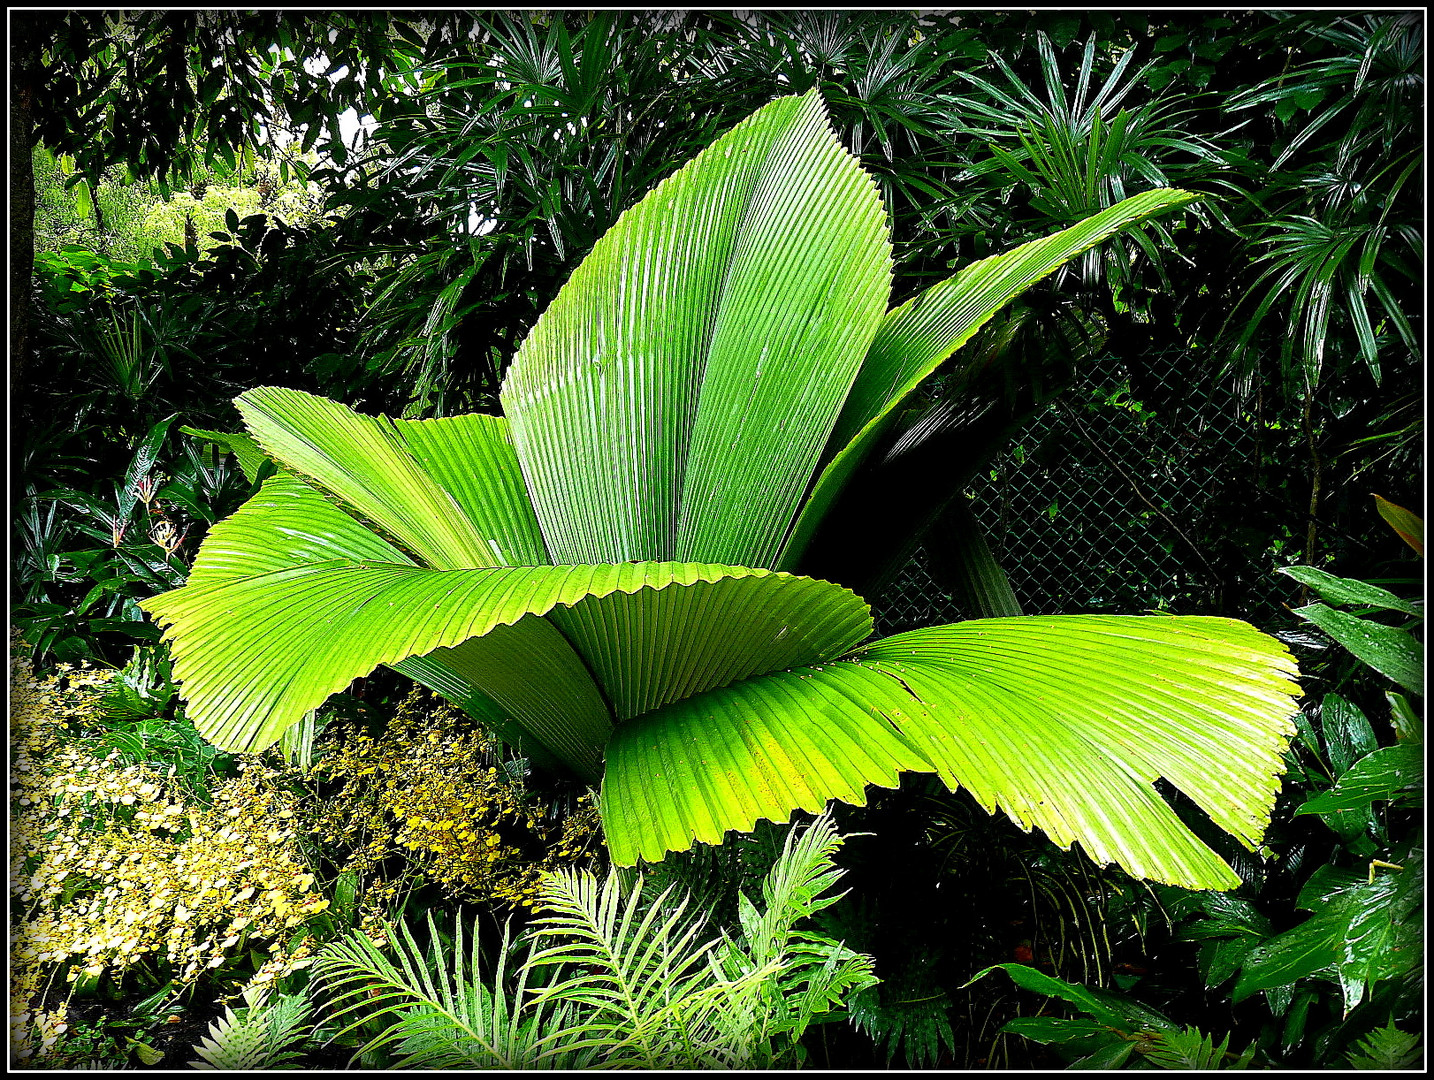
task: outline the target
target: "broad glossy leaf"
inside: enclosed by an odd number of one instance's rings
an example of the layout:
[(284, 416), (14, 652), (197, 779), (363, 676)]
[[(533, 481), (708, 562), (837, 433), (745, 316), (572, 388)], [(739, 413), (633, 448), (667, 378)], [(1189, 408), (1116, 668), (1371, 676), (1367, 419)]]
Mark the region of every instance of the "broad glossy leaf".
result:
[(343, 560), (416, 565), (406, 555), (334, 505), (311, 485), (287, 472), (280, 472), (264, 482), (259, 490), (232, 515), (212, 527), (198, 551), (186, 587), (200, 587), (287, 570), (299, 565)]
[(1339, 778), (1334, 788), (1309, 799), (1296, 810), (1296, 814), (1324, 814), (1368, 808), (1375, 800), (1387, 800), (1402, 792), (1422, 789), (1424, 775), (1422, 746), (1400, 744), (1375, 750), (1358, 761)]
[(1133, 1031), (1143, 1029), (1173, 1031), (1180, 1030), (1169, 1019), (1136, 1003), (1104, 991), (1093, 990), (1083, 985), (1048, 975), (1028, 966), (1017, 963), (1004, 963), (985, 968), (967, 981), (966, 987), (995, 970), (1004, 970), (1018, 986), (1026, 990), (1065, 1000), (1100, 1023), (1118, 1031)]
[[(595, 595), (549, 611), (544, 619), (529, 617), (453, 648), (439, 648), (424, 659), (441, 664), (502, 705), (508, 716), (581, 775), (595, 782), (601, 774), (601, 753), (615, 722), (707, 689), (844, 650), (871, 633), (870, 609), (855, 594), (825, 582), (755, 571), (752, 576), (693, 582), (687, 586)], [(719, 623), (726, 632), (712, 632)]]
[(753, 676), (809, 663), (844, 652), (869, 637), (873, 627), (869, 608), (861, 598), (835, 584), (812, 579), (750, 571), (735, 576), (678, 589), (646, 589), (595, 596), (575, 605), (554, 609), (547, 617), (580, 654), (605, 695), (618, 723), (703, 691)]
[(1411, 692), (1423, 695), (1423, 651), (1412, 635), (1404, 630), (1384, 625), (1331, 608), (1323, 604), (1314, 604), (1295, 609), (1295, 613), (1313, 624), (1333, 638), (1355, 656)]
[(1422, 614), (1420, 607), (1412, 601), (1402, 599), (1387, 590), (1356, 579), (1338, 577), (1309, 566), (1281, 567), (1278, 572), (1310, 587), (1327, 603), (1366, 605), (1418, 615)]
[(1068, 228), (1017, 247), (1007, 252), (971, 263), (955, 275), (932, 286), (888, 313), (882, 322), (832, 436), (832, 447), (845, 447), (869, 423), (888, 411), (943, 360), (950, 356), (1006, 304), (1075, 257), (1152, 216), (1183, 207), (1203, 197), (1196, 193), (1159, 187), (1131, 197)]
[(885, 215), (874, 183), (833, 135), (818, 93), (775, 100), (742, 122), (634, 206), (600, 239), (518, 349), (501, 396), (548, 547), (557, 562), (611, 562), (636, 559), (695, 559), (770, 566), (886, 306), (890, 285), (890, 253)]
[(1156, 778), (1164, 777), (1248, 848), (1260, 840), (1284, 765), (1282, 754), (1292, 732), (1295, 663), (1282, 646), (1242, 622), (1200, 617), (1071, 616), (981, 620), (898, 635), (859, 649), (850, 659), (888, 673), (929, 707), (906, 726), (949, 786), (965, 786), (989, 811), (999, 807), (1024, 827), (1037, 826), (1063, 847), (1077, 839), (1097, 862), (1116, 862), (1132, 874), (1197, 888), (1236, 883), (1235, 874), (1190, 834), (1152, 788)]
[(501, 706), (451, 666), (443, 662), (436, 651), (426, 656), (414, 656), (389, 666), (443, 697), (475, 719), (536, 766), (556, 770), (563, 769), (563, 762), (530, 732), (512, 720)]
[(861, 804), (866, 782), (895, 787), (899, 770), (936, 771), (951, 788), (966, 787), (989, 812), (1000, 808), (1025, 828), (1038, 827), (1063, 847), (1078, 839), (1097, 862), (1116, 862), (1132, 874), (1196, 888), (1227, 888), (1239, 882), (1232, 870), (1189, 832), (1153, 787), (1162, 776), (1183, 791), (1221, 827), (1252, 847), (1264, 830), (1292, 724), (1295, 665), (1281, 645), (1242, 623), (1222, 619), (1071, 616), (976, 621), (901, 634), (861, 648), (837, 661), (756, 678), (674, 704), (619, 726), (610, 745), (601, 803), (610, 851), (618, 863), (655, 858), (699, 840), (717, 844), (727, 829), (749, 830), (761, 816), (783, 821), (794, 808), (815, 809), (832, 797)]
[[(282, 551), (296, 558), (355, 557), (404, 562), (414, 561), (362, 524), (321, 499), (302, 497), (319, 489), (333, 492), (343, 505), (376, 521), (388, 521), (399, 541), (417, 549), (441, 534), (437, 528), (427, 528), (428, 542), (403, 519), (417, 520), (425, 513), (444, 513), (458, 523), (449, 529), (481, 544), (481, 550), (467, 549), (476, 561), (460, 568), (545, 564), (547, 560), (504, 419), (479, 414), (415, 422), (360, 415), (340, 404), (297, 391), (262, 388), (241, 396), (238, 403), (271, 438), (274, 454), (315, 483), (295, 480), (245, 504), (235, 516), (212, 530), (196, 564), (196, 573), (217, 561), (221, 548), (245, 560), (275, 558), (283, 565)], [(381, 471), (395, 461), (412, 481), (411, 501), (392, 477), (371, 485), (364, 477), (366, 468)], [(313, 528), (341, 531), (348, 546), (319, 555), (337, 536), (314, 536)], [(434, 556), (434, 568), (451, 568), (458, 555)], [(222, 436), (238, 448), (252, 442), (247, 435)]]
[(1320, 710), (1320, 723), (1329, 762), (1336, 776), (1343, 773), (1357, 760), (1378, 748), (1378, 740), (1367, 718), (1359, 708), (1338, 694), (1329, 693), (1322, 700)]
[(1423, 719), (1404, 694), (1386, 691), (1384, 695), (1390, 706), (1390, 717), (1397, 738), (1400, 742), (1423, 743)]
[(1073, 1070), (1117, 1070), (1132, 1056), (1136, 1045), (1133, 1040), (1120, 1040), (1104, 1046), (1087, 1056), (1071, 1064), (1069, 1068)]
[(536, 517), (524, 484), (507, 422), (501, 417), (474, 414), (425, 420), (394, 420), (394, 427), (405, 446), (421, 467), (450, 493), (486, 543), (498, 565), (541, 565), (549, 562)]
[[(380, 664), (394, 665), (448, 694), (530, 753), (596, 779), (607, 755), (602, 807), (615, 859), (631, 862), (837, 798), (860, 803), (867, 783), (894, 785), (902, 769), (932, 770), (1021, 822), (1140, 874), (1199, 887), (1233, 885), (1235, 875), (1183, 827), (1152, 786), (1163, 776), (1247, 844), (1263, 825), (1288, 726), (1291, 662), (1274, 641), (1224, 620), (987, 620), (856, 647), (872, 630), (865, 602), (835, 584), (772, 572), (822, 461), (833, 457), (802, 517), (810, 524), (907, 393), (1001, 304), (1062, 262), (1143, 216), (1190, 201), (1188, 192), (1150, 192), (1063, 233), (977, 265), (886, 316), (891, 251), (876, 186), (833, 136), (817, 91), (763, 108), (632, 207), (594, 248), (519, 351), (502, 394), (509, 420), (476, 416), (414, 422), (367, 416), (301, 392), (263, 387), (238, 399), (257, 444), (283, 468), (204, 542), (188, 586), (144, 602), (173, 642), (176, 674), (201, 733), (227, 749), (258, 750), (333, 692)], [(849, 438), (831, 439), (860, 370)]]
[(1066, 1043), (1085, 1039), (1102, 1045), (1127, 1044), (1126, 1040), (1107, 1025), (1089, 1019), (1048, 1016), (1018, 1017), (1006, 1022), (1000, 1030), (1006, 1033), (1018, 1034), (1041, 1044)]
[(1339, 982), (1344, 992), (1346, 1015), (1363, 997), (1367, 989), (1381, 980), (1408, 970), (1418, 961), (1418, 949), (1401, 930), (1422, 894), (1418, 884), (1420, 866), (1410, 861), (1402, 873), (1368, 882), (1362, 880), (1337, 888), (1312, 903), (1316, 912), (1305, 922), (1253, 949), (1233, 990), (1232, 999), (1237, 1003), (1257, 992), (1285, 986), (1310, 975), (1325, 974)]
[(1257, 936), (1229, 938), (1208, 942), (1200, 951), (1198, 962), (1206, 987), (1212, 989), (1224, 982), (1235, 974), (1262, 938)]
[(930, 770), (927, 763), (876, 708), (864, 706), (856, 690), (815, 681), (816, 668), (775, 673), (695, 696), (619, 725), (608, 745), (600, 805), (609, 852), (618, 865), (661, 860), (669, 850), (685, 850), (695, 841), (720, 843), (726, 830), (750, 831), (761, 817), (784, 822), (796, 808), (818, 813), (831, 798), (863, 806), (867, 784), (896, 787), (902, 770)]

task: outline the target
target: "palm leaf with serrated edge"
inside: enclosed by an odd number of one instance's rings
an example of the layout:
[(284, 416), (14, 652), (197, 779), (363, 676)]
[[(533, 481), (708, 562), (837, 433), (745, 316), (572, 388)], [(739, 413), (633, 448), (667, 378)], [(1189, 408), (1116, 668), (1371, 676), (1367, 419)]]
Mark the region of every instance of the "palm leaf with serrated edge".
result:
[(1231, 887), (1236, 875), (1181, 824), (1153, 787), (1163, 777), (1243, 843), (1254, 844), (1268, 814), (1296, 691), (1288, 652), (1244, 623), (1212, 619), (1088, 617), (983, 620), (862, 644), (872, 630), (867, 604), (841, 586), (774, 570), (798, 551), (843, 477), (902, 399), (998, 308), (1055, 267), (1134, 222), (1191, 201), (1189, 192), (1148, 191), (1054, 236), (973, 266), (886, 314), (891, 253), (874, 184), (832, 134), (816, 91), (765, 106), (652, 191), (598, 242), (518, 351), (501, 396), (506, 416), (395, 422), (289, 389), (259, 388), (237, 399), (250, 434), (281, 470), (206, 539), (186, 587), (143, 602), (173, 645), (174, 671), (200, 733), (224, 748), (257, 751), (355, 677), (388, 663), (448, 695), (536, 758), (602, 782), (601, 809), (614, 859), (650, 858), (836, 798), (861, 803), (867, 784), (895, 785), (901, 770), (936, 771), (949, 787), (966, 786), (984, 806), (1141, 875), (1194, 887)]

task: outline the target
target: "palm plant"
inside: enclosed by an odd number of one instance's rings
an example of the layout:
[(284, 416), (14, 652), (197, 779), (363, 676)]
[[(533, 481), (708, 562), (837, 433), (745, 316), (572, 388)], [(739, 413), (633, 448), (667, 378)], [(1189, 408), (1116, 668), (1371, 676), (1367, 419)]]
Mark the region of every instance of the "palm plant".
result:
[(875, 982), (869, 958), (797, 926), (841, 897), (827, 894), (842, 874), (832, 859), (842, 840), (826, 815), (804, 829), (793, 829), (762, 884), (760, 904), (742, 895), (742, 934), (713, 934), (672, 885), (655, 898), (644, 896), (644, 879), (613, 871), (601, 882), (588, 871), (564, 870), (546, 875), (542, 910), (523, 956), (505, 936), (490, 978), (483, 978), (481, 950), (455, 920), (451, 951), (443, 946), (430, 915), (431, 960), (402, 923), (392, 937), (397, 964), (361, 933), (336, 942), (319, 955), (314, 970), (349, 1031), (369, 1022), (385, 1026), (359, 1053), (394, 1046), (400, 1051), (402, 1068), (775, 1067), (799, 1064), (801, 1032), (839, 1008), (845, 997)]
[[(1232, 316), (1234, 350), (1249, 366), (1258, 329), (1272, 313), (1282, 313), (1279, 355), (1283, 369), (1312, 393), (1319, 383), (1327, 349), (1342, 364), (1344, 350), (1328, 348), (1336, 327), (1352, 336), (1356, 354), (1377, 383), (1383, 372), (1379, 354), (1396, 340), (1412, 355), (1418, 351), (1413, 287), (1422, 281), (1422, 239), (1415, 225), (1424, 153), (1418, 135), (1418, 101), (1422, 91), (1422, 22), (1410, 12), (1343, 17), (1309, 28), (1312, 41), (1333, 49), (1331, 55), (1311, 59), (1232, 98), (1231, 111), (1269, 110), (1286, 123), (1286, 138), (1270, 169), (1269, 217), (1254, 226), (1254, 264), (1261, 272)], [(1296, 111), (1316, 103), (1307, 122), (1292, 123)]]
[(1202, 887), (1232, 888), (1239, 877), (1185, 827), (1152, 786), (1163, 776), (1248, 847), (1256, 843), (1272, 803), (1291, 722), (1294, 664), (1282, 646), (1242, 622), (1208, 618), (1058, 617), (991, 619), (919, 630), (871, 643), (871, 609), (840, 584), (794, 574), (833, 501), (913, 390), (1008, 300), (1070, 259), (1133, 223), (1192, 201), (1189, 192), (1145, 191), (1061, 232), (973, 265), (888, 312), (890, 251), (875, 185), (832, 135), (816, 91), (767, 104), (658, 186), (600, 239), (521, 346), (501, 393), (505, 417), (467, 415), (420, 422), (367, 417), (311, 394), (265, 386), (236, 399), (251, 435), (280, 468), (239, 511), (210, 530), (186, 586), (144, 602), (173, 643), (174, 669), (198, 731), (221, 747), (257, 752), (354, 678), (386, 663), (452, 699), (535, 760), (602, 783), (600, 805), (611, 856), (626, 865), (838, 799), (861, 804), (867, 784), (895, 785), (902, 770), (932, 772), (1021, 824), (1141, 876)]
[[(1303, 561), (1314, 562), (1328, 466), (1316, 402), (1320, 388), (1346, 375), (1356, 357), (1379, 386), (1392, 360), (1402, 376), (1420, 362), (1418, 323), (1422, 315), (1423, 239), (1415, 223), (1421, 215), (1423, 151), (1419, 125), (1423, 56), (1423, 24), (1415, 13), (1394, 12), (1317, 18), (1284, 16), (1273, 29), (1285, 35), (1292, 28), (1308, 30), (1307, 48), (1316, 55), (1230, 99), (1231, 111), (1267, 110), (1274, 113), (1282, 146), (1271, 167), (1261, 218), (1250, 229), (1251, 266), (1259, 273), (1231, 312), (1223, 332), (1240, 376), (1251, 380), (1266, 355), (1275, 358), (1286, 388), (1300, 405), (1300, 425), (1308, 452), (1310, 489)], [(1377, 437), (1405, 450), (1417, 442), (1423, 423), (1397, 423), (1391, 431), (1384, 416)], [(1271, 315), (1279, 321), (1274, 341), (1269, 340)], [(1307, 122), (1294, 122), (1297, 112), (1311, 110)]]
[[(974, 93), (947, 97), (955, 130), (988, 149), (991, 157), (971, 163), (968, 176), (996, 182), (1006, 193), (1020, 186), (1030, 191), (1030, 209), (1049, 222), (1075, 222), (1125, 199), (1128, 188), (1198, 184), (1243, 195), (1223, 174), (1230, 163), (1214, 143), (1190, 131), (1185, 119), (1194, 111), (1191, 97), (1171, 94), (1142, 102), (1131, 96), (1154, 61), (1133, 69), (1135, 50), (1123, 51), (1098, 86), (1097, 41), (1094, 35), (1086, 42), (1070, 93), (1054, 48), (1045, 33), (1036, 33), (1043, 88), (1030, 87), (999, 55), (990, 59), (1004, 79), (1001, 84), (966, 71), (959, 74)], [(1081, 282), (1088, 290), (1108, 271), (1114, 284), (1131, 280), (1131, 257), (1123, 244), (1113, 244), (1100, 251), (1088, 251), (1080, 265)], [(1128, 235), (1169, 289), (1163, 256), (1179, 253), (1171, 233), (1157, 221)], [(1224, 216), (1215, 202), (1204, 207), (1222, 221)]]

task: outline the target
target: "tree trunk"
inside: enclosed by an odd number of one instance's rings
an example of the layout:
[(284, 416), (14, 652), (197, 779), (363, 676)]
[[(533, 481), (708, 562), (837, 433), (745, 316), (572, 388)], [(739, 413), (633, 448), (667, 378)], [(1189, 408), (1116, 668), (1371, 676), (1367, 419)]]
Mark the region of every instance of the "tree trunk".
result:
[(100, 179), (97, 179), (89, 184), (90, 188), (92, 207), (96, 230), (96, 248), (101, 254), (109, 255), (109, 248), (105, 234), (105, 222), (99, 198)]
[(1307, 387), (1302, 410), (1302, 428), (1306, 438), (1311, 470), (1307, 528), (1302, 563), (1307, 566), (1315, 566), (1315, 552), (1317, 533), (1317, 519), (1322, 491), (1323, 463), (1318, 447), (1318, 441), (1313, 420), (1314, 390)]
[(39, 47), (35, 35), (17, 31), (12, 38), (12, 74), (10, 110), (10, 288), (11, 307), (9, 388), (13, 399), (19, 387), (30, 352), (31, 303), (34, 251), (35, 194), (32, 156), (33, 140), (32, 111), (39, 69)]

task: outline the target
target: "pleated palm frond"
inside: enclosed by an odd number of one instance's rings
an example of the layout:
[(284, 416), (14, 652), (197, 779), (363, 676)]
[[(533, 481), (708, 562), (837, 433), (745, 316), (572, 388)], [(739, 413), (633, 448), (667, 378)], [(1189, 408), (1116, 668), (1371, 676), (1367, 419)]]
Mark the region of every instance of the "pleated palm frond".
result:
[(867, 784), (895, 785), (901, 770), (932, 771), (1021, 823), (1141, 875), (1194, 887), (1232, 887), (1239, 879), (1182, 825), (1152, 786), (1163, 776), (1245, 844), (1255, 844), (1269, 811), (1297, 692), (1287, 651), (1241, 622), (1174, 618), (982, 620), (863, 645), (873, 629), (867, 603), (840, 585), (792, 574), (836, 496), (918, 385), (1003, 305), (1063, 263), (1137, 223), (1198, 197), (1164, 188), (1138, 194), (1064, 231), (972, 265), (888, 312), (891, 248), (876, 186), (833, 135), (816, 91), (771, 102), (660, 184), (600, 239), (520, 347), (502, 391), (503, 415), (419, 421), (370, 417), (302, 392), (265, 386), (236, 399), (250, 436), (279, 469), (240, 510), (210, 531), (185, 587), (143, 602), (172, 644), (175, 673), (198, 731), (224, 749), (257, 752), (354, 678), (386, 663), (449, 697), (535, 761), (602, 783), (601, 808), (612, 857), (625, 865), (836, 799), (862, 803)]

